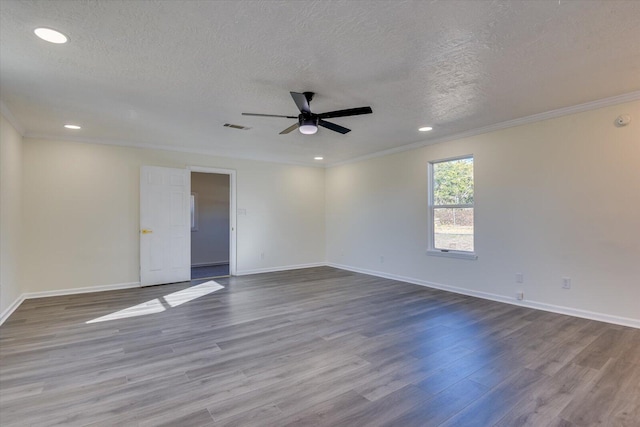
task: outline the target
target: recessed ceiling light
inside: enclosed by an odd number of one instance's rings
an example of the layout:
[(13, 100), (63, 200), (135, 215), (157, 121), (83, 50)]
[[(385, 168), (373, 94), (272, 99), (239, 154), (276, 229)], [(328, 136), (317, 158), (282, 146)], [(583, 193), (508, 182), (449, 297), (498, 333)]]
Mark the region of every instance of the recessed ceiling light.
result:
[(430, 131), (434, 129), (433, 128), (428, 126), (424, 127), (422, 127), (418, 129), (419, 131), (424, 132)]
[(49, 28), (42, 27), (34, 29), (34, 32), (38, 37), (46, 41), (57, 44), (62, 44), (68, 42), (68, 37), (60, 32)]
[(314, 157), (314, 160), (321, 160), (325, 159), (321, 156), (318, 156)]
[(81, 129), (81, 127), (77, 125), (67, 124), (65, 124), (64, 127), (68, 129), (77, 130)]

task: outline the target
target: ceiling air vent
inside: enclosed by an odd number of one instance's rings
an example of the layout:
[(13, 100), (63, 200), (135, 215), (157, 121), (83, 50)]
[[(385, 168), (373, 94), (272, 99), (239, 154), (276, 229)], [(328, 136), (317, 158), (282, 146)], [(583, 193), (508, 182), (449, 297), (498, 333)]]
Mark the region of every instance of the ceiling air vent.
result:
[(247, 130), (251, 128), (243, 126), (239, 125), (226, 123), (225, 122), (224, 127), (234, 128), (232, 129)]

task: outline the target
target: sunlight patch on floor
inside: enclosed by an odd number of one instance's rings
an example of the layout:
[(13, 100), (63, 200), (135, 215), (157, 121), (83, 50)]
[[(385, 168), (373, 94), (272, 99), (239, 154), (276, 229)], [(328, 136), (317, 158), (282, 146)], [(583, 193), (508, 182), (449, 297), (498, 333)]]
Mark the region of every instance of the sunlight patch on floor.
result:
[(209, 281), (201, 284), (184, 289), (164, 296), (164, 300), (172, 307), (175, 307), (203, 296), (224, 288), (221, 285), (214, 281)]
[(152, 300), (108, 314), (85, 322), (88, 324), (133, 317), (136, 317), (165, 311), (165, 308), (157, 298)]
[(164, 311), (168, 308), (174, 308), (186, 303), (224, 288), (223, 286), (214, 281), (209, 281), (201, 284), (180, 290), (164, 296), (160, 298), (156, 298), (149, 301), (108, 314), (85, 322), (87, 324), (97, 323), (107, 321), (129, 318), (159, 313)]

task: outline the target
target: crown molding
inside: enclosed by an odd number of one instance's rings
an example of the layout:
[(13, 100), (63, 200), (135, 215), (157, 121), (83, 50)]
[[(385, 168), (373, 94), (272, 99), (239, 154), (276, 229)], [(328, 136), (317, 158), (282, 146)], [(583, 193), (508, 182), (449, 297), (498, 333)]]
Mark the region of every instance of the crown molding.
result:
[(128, 141), (112, 140), (43, 134), (25, 133), (23, 128), (11, 113), (4, 103), (0, 101), (0, 111), (24, 138), (65, 141), (146, 149), (207, 155), (217, 157), (265, 162), (324, 169), (354, 163), (373, 158), (380, 157), (427, 146), (475, 136), (513, 127), (524, 125), (569, 115), (634, 101), (640, 100), (640, 91), (629, 92), (629, 93), (553, 110), (502, 122), (438, 138), (425, 140), (364, 155), (338, 162), (322, 164), (281, 160), (275, 157), (240, 154), (227, 150), (213, 150), (170, 146), (147, 143), (135, 143)]
[(0, 100), (0, 112), (5, 119), (9, 122), (23, 138), (25, 134), (25, 130), (22, 125), (15, 117), (4, 102), (4, 101)]
[(264, 162), (316, 168), (324, 168), (324, 165), (314, 164), (302, 162), (288, 161), (266, 156), (254, 156), (243, 154), (237, 154), (228, 150), (212, 150), (183, 147), (175, 147), (158, 144), (144, 143), (136, 143), (128, 141), (76, 137), (72, 136), (59, 136), (46, 134), (26, 133), (23, 138), (57, 141), (65, 141), (83, 143), (124, 147), (140, 149), (148, 149), (175, 152), (206, 155), (216, 157)]
[(533, 123), (564, 116), (588, 111), (634, 101), (640, 100), (640, 91), (635, 91), (629, 93), (576, 105), (557, 109), (507, 121), (470, 130), (434, 139), (421, 141), (356, 157), (348, 160), (332, 163), (325, 166), (329, 168), (354, 163), (373, 158), (379, 157), (432, 145), (488, 133), (504, 129)]

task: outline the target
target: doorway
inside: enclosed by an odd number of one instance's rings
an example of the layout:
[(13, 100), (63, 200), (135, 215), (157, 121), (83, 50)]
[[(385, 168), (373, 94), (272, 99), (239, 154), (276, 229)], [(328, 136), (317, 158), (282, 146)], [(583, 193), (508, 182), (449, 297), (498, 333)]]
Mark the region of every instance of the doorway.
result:
[(235, 273), (235, 224), (232, 206), (235, 202), (233, 187), (235, 175), (234, 171), (206, 168), (197, 168), (191, 167), (190, 215), (191, 219), (191, 280), (209, 279), (229, 276)]

